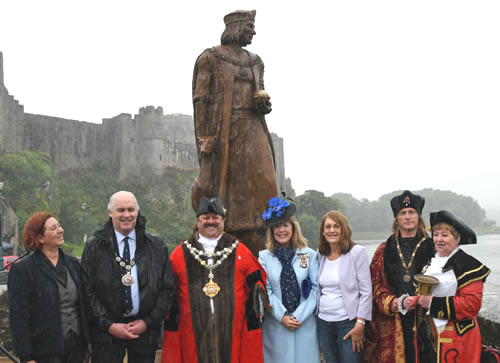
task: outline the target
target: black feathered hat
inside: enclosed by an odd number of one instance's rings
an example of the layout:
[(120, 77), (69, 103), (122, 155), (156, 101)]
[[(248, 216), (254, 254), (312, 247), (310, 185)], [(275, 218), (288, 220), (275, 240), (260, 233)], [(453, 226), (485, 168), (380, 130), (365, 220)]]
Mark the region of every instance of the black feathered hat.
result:
[(267, 205), (267, 209), (262, 213), (262, 218), (266, 223), (270, 227), (274, 227), (287, 220), (294, 215), (296, 210), (296, 206), (288, 200), (283, 198), (278, 197), (274, 197), (269, 200)]
[(430, 223), (432, 228), (435, 224), (443, 223), (447, 224), (451, 226), (459, 233), (460, 237), (459, 245), (472, 244), (476, 244), (477, 240), (476, 235), (473, 230), (462, 221), (455, 216), (451, 213), (445, 210), (441, 210), (441, 211), (430, 213)]
[(416, 210), (419, 215), (421, 215), (425, 202), (425, 198), (421, 196), (414, 194), (407, 190), (400, 195), (393, 197), (390, 202), (393, 213), (395, 218), (401, 210), (405, 208), (412, 208)]
[(200, 202), (197, 212), (197, 217), (198, 217), (203, 214), (212, 213), (218, 214), (219, 215), (223, 217), (225, 217), (225, 210), (221, 200), (217, 197), (213, 198), (201, 197)]

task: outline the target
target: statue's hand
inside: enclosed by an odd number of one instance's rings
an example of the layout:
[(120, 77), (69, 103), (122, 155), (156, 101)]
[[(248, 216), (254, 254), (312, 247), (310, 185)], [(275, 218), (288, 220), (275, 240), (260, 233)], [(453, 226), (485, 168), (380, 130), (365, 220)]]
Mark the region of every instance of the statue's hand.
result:
[(204, 136), (198, 138), (198, 142), (200, 147), (200, 151), (203, 153), (208, 154), (212, 153), (215, 149), (216, 143), (215, 137), (211, 136)]
[(272, 105), (270, 101), (270, 96), (263, 90), (258, 90), (254, 96), (254, 107), (256, 111), (260, 113), (267, 114), (271, 112), (272, 110)]

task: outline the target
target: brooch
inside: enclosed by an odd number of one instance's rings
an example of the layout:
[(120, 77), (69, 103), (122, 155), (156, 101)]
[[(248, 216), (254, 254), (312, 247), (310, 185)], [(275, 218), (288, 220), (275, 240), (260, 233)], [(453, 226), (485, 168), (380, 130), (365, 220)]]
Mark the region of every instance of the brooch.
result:
[(311, 256), (307, 253), (298, 253), (297, 256), (300, 260), (299, 266), (304, 269), (308, 267), (308, 261)]

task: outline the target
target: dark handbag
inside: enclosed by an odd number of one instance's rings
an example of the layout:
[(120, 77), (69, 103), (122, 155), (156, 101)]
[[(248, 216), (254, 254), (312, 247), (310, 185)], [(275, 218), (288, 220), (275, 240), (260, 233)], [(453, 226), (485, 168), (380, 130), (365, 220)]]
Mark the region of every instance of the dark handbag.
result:
[(304, 279), (301, 285), (302, 294), (305, 300), (306, 299), (307, 299), (310, 294), (312, 286), (311, 280), (308, 276), (306, 279)]
[(490, 346), (482, 345), (481, 357), (480, 362), (483, 363), (500, 363), (500, 354), (499, 350), (495, 348)]

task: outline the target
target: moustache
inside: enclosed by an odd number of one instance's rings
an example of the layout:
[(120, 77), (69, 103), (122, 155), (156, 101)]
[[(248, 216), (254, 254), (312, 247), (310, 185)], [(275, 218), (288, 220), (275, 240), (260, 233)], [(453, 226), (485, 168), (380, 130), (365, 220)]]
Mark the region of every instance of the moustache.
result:
[(218, 224), (216, 223), (205, 223), (204, 226), (206, 228), (212, 227), (217, 228), (218, 226)]

